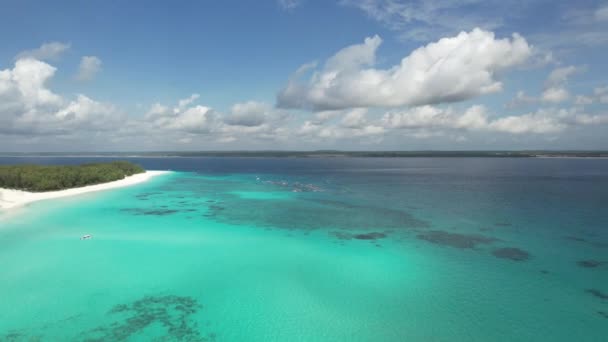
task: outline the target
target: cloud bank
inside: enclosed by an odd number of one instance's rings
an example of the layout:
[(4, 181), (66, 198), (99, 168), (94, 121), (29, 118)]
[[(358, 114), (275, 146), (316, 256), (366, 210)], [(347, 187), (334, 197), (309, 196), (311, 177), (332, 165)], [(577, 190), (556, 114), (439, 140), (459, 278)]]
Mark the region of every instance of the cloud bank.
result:
[(279, 93), (277, 97), (277, 106), (284, 108), (301, 108), (317, 110), (325, 110), (361, 107), (386, 107), (415, 106), (467, 100), (481, 95), (500, 91), (503, 86), (498, 77), (501, 72), (525, 62), (531, 56), (532, 48), (523, 37), (514, 33), (511, 38), (496, 39), (494, 33), (478, 29), (468, 32), (462, 32), (454, 37), (445, 38), (417, 49), (402, 59), (400, 64), (386, 69), (374, 68), (376, 52), (382, 41), (378, 36), (366, 38), (363, 43), (346, 47), (327, 60), (322, 69), (314, 71), (309, 79), (303, 83), (297, 79), (299, 75), (295, 75)]

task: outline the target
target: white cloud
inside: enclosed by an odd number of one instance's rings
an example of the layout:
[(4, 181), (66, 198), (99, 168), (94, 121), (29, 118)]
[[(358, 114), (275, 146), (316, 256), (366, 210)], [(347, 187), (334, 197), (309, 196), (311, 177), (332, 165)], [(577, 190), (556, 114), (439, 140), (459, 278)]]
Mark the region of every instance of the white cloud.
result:
[(603, 86), (605, 87), (598, 87), (594, 89), (594, 96), (597, 101), (598, 102), (602, 104), (608, 104), (608, 86)]
[(547, 78), (546, 83), (546, 88), (557, 87), (563, 85), (567, 82), (570, 77), (582, 69), (574, 66), (567, 66), (563, 67), (557, 68), (552, 71)]
[(548, 76), (545, 82), (545, 89), (540, 97), (541, 101), (549, 103), (559, 103), (568, 100), (570, 97), (570, 93), (566, 88), (569, 78), (575, 74), (584, 71), (585, 67), (568, 66), (564, 67), (560, 67), (553, 70)]
[(594, 12), (594, 16), (597, 21), (608, 21), (608, 5), (604, 5), (604, 6), (599, 8)]
[(329, 121), (333, 119), (342, 114), (343, 111), (339, 110), (326, 110), (328, 111), (323, 111), (315, 112), (314, 114), (315, 122), (319, 124), (321, 124)]
[(546, 89), (541, 96), (541, 100), (544, 102), (555, 103), (559, 103), (567, 100), (570, 96), (569, 92), (564, 88), (560, 87), (554, 87)]
[(499, 118), (494, 121), (489, 123), (485, 128), (493, 131), (504, 132), (514, 134), (532, 133), (541, 134), (556, 133), (565, 129), (567, 125), (561, 121), (559, 115), (555, 115), (554, 113), (542, 110), (532, 113), (516, 116), (511, 116)]
[(277, 0), (278, 6), (287, 11), (291, 11), (298, 7), (302, 4), (302, 0)]
[(488, 126), (487, 109), (482, 106), (472, 106), (463, 113), (459, 113), (455, 111), (450, 107), (444, 109), (428, 105), (404, 110), (386, 113), (382, 119), (383, 125), (388, 128), (409, 129), (427, 129), (431, 128), (440, 129), (482, 129)]
[(597, 87), (593, 89), (593, 93), (589, 95), (578, 95), (576, 98), (575, 103), (579, 105), (589, 105), (595, 103), (604, 104), (608, 104), (608, 86), (601, 87)]
[(229, 125), (236, 126), (243, 126), (250, 127), (259, 126), (265, 123), (271, 115), (273, 109), (270, 105), (263, 103), (252, 101), (242, 103), (238, 103), (232, 106), (230, 115), (224, 118), (224, 122)]
[(192, 102), (198, 97), (196, 93), (192, 96), (178, 101), (178, 105), (172, 109), (159, 103), (153, 104), (147, 113), (145, 119), (159, 129), (163, 130), (180, 131), (188, 133), (198, 134), (209, 133), (215, 130), (218, 123), (217, 117), (217, 113), (209, 107), (199, 105), (188, 107), (187, 105)]
[(178, 105), (172, 108), (158, 103), (151, 106), (144, 119), (142, 126), (151, 125), (154, 135), (174, 136), (183, 143), (193, 143), (203, 137), (209, 141), (220, 143), (230, 143), (235, 141), (280, 140), (287, 138), (286, 130), (279, 125), (286, 116), (282, 111), (276, 110), (266, 103), (251, 101), (234, 104), (228, 114), (222, 113), (206, 106), (196, 105), (191, 105), (198, 97), (197, 93), (189, 97), (178, 101)]
[(455, 37), (445, 38), (414, 50), (410, 55), (402, 59), (401, 63), (388, 69), (377, 69), (370, 66), (374, 63), (376, 51), (382, 40), (376, 36), (365, 39), (364, 43), (347, 47), (341, 50), (328, 60), (323, 69), (314, 73), (307, 84), (291, 79), (286, 87), (280, 91), (277, 101), (280, 107), (299, 108), (311, 108), (317, 110), (380, 106), (392, 107), (431, 104), (460, 101), (502, 90), (502, 84), (497, 78), (497, 74), (509, 68), (523, 63), (531, 54), (531, 48), (523, 37), (514, 33), (512, 38), (496, 39), (493, 33), (479, 29), (475, 29), (470, 32), (462, 32)]
[(379, 22), (390, 29), (400, 32), (400, 37), (405, 40), (426, 41), (435, 39), (442, 36), (451, 35), (463, 30), (469, 30), (475, 27), (481, 27), (487, 30), (493, 30), (502, 26), (504, 18), (515, 12), (522, 9), (522, 6), (513, 6), (510, 2), (487, 0), (466, 0), (462, 1), (448, 0), (344, 0), (340, 3), (358, 8), (364, 12), (371, 18)]
[(176, 108), (174, 108), (174, 113), (177, 113), (181, 111), (186, 107), (193, 103), (194, 102), (200, 97), (200, 95), (195, 93), (196, 94), (192, 94), (190, 97), (183, 99), (179, 100)]
[(83, 56), (80, 63), (78, 72), (75, 78), (82, 81), (88, 81), (92, 80), (95, 76), (101, 69), (102, 61), (98, 57), (94, 56)]
[(58, 58), (66, 51), (70, 48), (70, 44), (63, 43), (59, 42), (51, 42), (42, 44), (39, 48), (25, 51), (19, 53), (15, 58), (16, 60), (21, 59), (30, 58), (40, 60), (55, 60)]
[(516, 94), (515, 98), (508, 103), (507, 103), (506, 107), (509, 108), (516, 108), (522, 106), (533, 104), (537, 102), (537, 98), (533, 96), (526, 95), (524, 91), (518, 91)]
[(216, 116), (214, 111), (209, 107), (197, 105), (197, 106), (188, 109), (181, 113), (179, 113), (173, 117), (166, 117), (156, 122), (159, 123), (166, 128), (193, 133), (207, 133), (212, 131), (215, 123)]
[(348, 112), (341, 120), (341, 126), (348, 128), (362, 128), (366, 126), (367, 122), (366, 117), (367, 109), (363, 108), (358, 108)]
[(593, 98), (588, 96), (581, 95), (577, 95), (575, 100), (575, 104), (580, 105), (588, 105), (593, 103)]
[(120, 113), (115, 107), (95, 101), (83, 95), (79, 95), (75, 100), (69, 101), (54, 93), (45, 85), (55, 74), (56, 68), (42, 61), (27, 57), (16, 61), (13, 68), (0, 71), (0, 122), (2, 127), (0, 131), (4, 134), (43, 135), (67, 135), (79, 133), (83, 131), (103, 130), (108, 129), (115, 124)]
[(56, 68), (44, 62), (30, 58), (16, 60), (13, 70), (8, 69), (3, 71), (3, 84), (0, 88), (8, 92), (12, 88), (18, 91), (18, 97), (12, 100), (19, 101), (23, 103), (27, 109), (32, 109), (43, 106), (55, 106), (61, 104), (62, 100), (60, 96), (55, 94), (46, 87), (47, 81), (55, 75)]
[(579, 114), (575, 116), (575, 122), (580, 124), (587, 125), (599, 125), (608, 124), (608, 114), (600, 115)]
[(579, 112), (575, 109), (540, 109), (526, 114), (491, 118), (485, 106), (473, 105), (463, 112), (455, 111), (451, 107), (441, 108), (430, 106), (423, 106), (402, 111), (386, 113), (381, 120), (384, 127), (391, 129), (405, 129), (415, 132), (421, 132), (425, 135), (449, 130), (459, 130), (483, 132), (499, 132), (511, 134), (551, 134), (560, 132), (574, 125), (584, 125), (604, 123), (608, 123), (608, 115), (590, 115)]

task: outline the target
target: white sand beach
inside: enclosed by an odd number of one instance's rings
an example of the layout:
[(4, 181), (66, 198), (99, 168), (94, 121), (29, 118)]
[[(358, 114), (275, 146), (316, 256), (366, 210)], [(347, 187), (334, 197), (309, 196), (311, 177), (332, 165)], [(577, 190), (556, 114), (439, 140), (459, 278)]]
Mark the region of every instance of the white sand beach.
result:
[(0, 209), (9, 209), (26, 205), (26, 204), (37, 201), (64, 197), (77, 195), (91, 192), (100, 191), (128, 186), (144, 182), (155, 176), (165, 174), (172, 171), (146, 171), (146, 172), (129, 176), (121, 180), (105, 183), (57, 191), (41, 192), (31, 192), (0, 188)]

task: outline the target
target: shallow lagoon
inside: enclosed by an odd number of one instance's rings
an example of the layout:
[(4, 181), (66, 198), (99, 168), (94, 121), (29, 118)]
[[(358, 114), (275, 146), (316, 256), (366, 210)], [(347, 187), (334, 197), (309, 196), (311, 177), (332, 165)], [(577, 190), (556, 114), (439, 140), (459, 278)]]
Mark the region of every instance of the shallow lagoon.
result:
[[(0, 217), (0, 340), (61, 340), (104, 341), (129, 340), (252, 341), (383, 341), (428, 340), (510, 341), (515, 340), (602, 341), (608, 333), (608, 222), (608, 160), (554, 159), (423, 158), (383, 159), (134, 158), (147, 169), (172, 169), (178, 172), (133, 187), (34, 204), (20, 212)], [(83, 158), (0, 158), (0, 162), (76, 163), (92, 160)], [(79, 241), (82, 234), (93, 234), (93, 240)]]

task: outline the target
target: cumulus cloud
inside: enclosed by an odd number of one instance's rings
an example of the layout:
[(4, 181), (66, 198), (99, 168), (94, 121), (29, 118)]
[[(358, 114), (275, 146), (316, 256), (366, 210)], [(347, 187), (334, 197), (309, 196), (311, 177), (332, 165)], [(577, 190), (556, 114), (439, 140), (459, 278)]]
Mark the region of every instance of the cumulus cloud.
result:
[[(321, 140), (345, 140), (351, 143), (377, 143), (381, 141), (386, 129), (378, 122), (368, 119), (367, 115), (369, 111), (365, 108), (356, 108), (351, 110), (342, 110), (318, 112), (313, 115), (316, 120), (306, 120), (295, 132), (296, 135), (304, 139), (315, 143)], [(336, 117), (341, 119), (332, 122)]]
[(598, 87), (594, 88), (592, 93), (588, 95), (577, 95), (575, 103), (579, 105), (588, 105), (596, 103), (597, 104), (608, 104), (608, 86), (604, 86), (602, 87)]
[(442, 108), (427, 105), (406, 110), (386, 113), (381, 120), (384, 127), (395, 129), (406, 129), (425, 132), (447, 130), (459, 130), (485, 132), (499, 132), (513, 134), (548, 134), (560, 132), (571, 126), (578, 125), (586, 125), (594, 123), (608, 123), (608, 115), (590, 115), (579, 112), (575, 109), (568, 110), (564, 109), (542, 109), (522, 115), (516, 115), (492, 118), (485, 106), (475, 105), (463, 111), (457, 111), (450, 107)]
[(558, 103), (562, 102), (568, 99), (570, 96), (569, 92), (564, 88), (560, 87), (551, 87), (542, 92), (541, 99), (543, 102)]
[(488, 123), (485, 128), (492, 131), (504, 132), (514, 134), (532, 133), (541, 134), (556, 133), (563, 130), (568, 126), (563, 122), (561, 120), (563, 115), (561, 113), (555, 114), (550, 111), (540, 110), (539, 111), (517, 116), (509, 116), (500, 118)]
[(119, 115), (119, 111), (113, 106), (95, 101), (83, 95), (78, 95), (76, 99), (69, 101), (47, 88), (47, 83), (55, 74), (56, 68), (42, 61), (29, 57), (25, 57), (16, 61), (13, 69), (0, 70), (0, 116), (1, 130), (3, 134), (22, 134), (26, 135), (43, 134), (73, 134), (75, 129), (85, 130), (105, 130), (118, 121), (114, 119)]
[(88, 81), (92, 80), (95, 76), (101, 69), (102, 61), (98, 57), (94, 56), (83, 56), (79, 65), (78, 72), (75, 79), (82, 81)]
[(151, 129), (157, 134), (170, 134), (179, 136), (178, 141), (182, 143), (190, 143), (199, 138), (204, 137), (219, 143), (230, 143), (235, 141), (260, 140), (281, 140), (287, 136), (286, 130), (279, 125), (286, 115), (266, 103), (251, 101), (234, 104), (227, 114), (206, 106), (192, 104), (199, 97), (197, 93), (189, 97), (178, 101), (177, 105), (172, 108), (158, 103), (152, 105), (146, 114), (142, 126), (151, 125)]
[(279, 93), (277, 99), (277, 106), (288, 108), (311, 108), (317, 110), (323, 110), (359, 107), (387, 107), (412, 106), (460, 101), (502, 90), (502, 84), (496, 77), (504, 70), (523, 63), (531, 54), (531, 48), (523, 37), (515, 33), (511, 38), (496, 39), (494, 33), (475, 28), (470, 32), (462, 32), (455, 37), (445, 38), (417, 49), (403, 59), (400, 64), (387, 69), (374, 69), (375, 54), (382, 41), (378, 36), (367, 38), (363, 43), (347, 47), (338, 52), (326, 62), (322, 70), (315, 71), (308, 82), (302, 83), (293, 77)]
[(238, 103), (232, 106), (230, 115), (229, 115), (224, 118), (224, 122), (229, 125), (251, 127), (260, 126), (266, 122), (272, 114), (273, 109), (270, 105), (263, 103), (252, 101), (242, 103)]
[(581, 69), (574, 66), (565, 66), (567, 67), (562, 67), (554, 69), (549, 75), (545, 83), (547, 88), (554, 87), (562, 85), (567, 82), (568, 78), (580, 70)]
[(178, 101), (178, 105), (173, 108), (170, 108), (159, 103), (154, 104), (147, 113), (145, 118), (157, 128), (163, 130), (182, 131), (186, 133), (200, 134), (213, 132), (218, 124), (217, 114), (212, 108), (200, 105), (188, 106), (198, 97), (197, 93), (192, 96)]
[(361, 128), (367, 125), (366, 114), (368, 109), (363, 108), (359, 108), (350, 111), (342, 118), (341, 123), (343, 127), (350, 128)]
[[(542, 102), (559, 103), (568, 100), (570, 97), (570, 93), (566, 88), (569, 78), (576, 74), (584, 71), (586, 67), (567, 66), (563, 67), (557, 68), (550, 73), (545, 82), (545, 89), (540, 98)], [(576, 99), (580, 101), (584, 99)]]
[[(557, 68), (551, 71), (544, 83), (544, 89), (539, 97), (529, 96), (522, 91), (518, 91), (515, 98), (508, 103), (506, 107), (509, 108), (515, 108), (524, 105), (532, 104), (540, 102), (555, 104), (563, 102), (567, 100), (571, 97), (569, 92), (567, 89), (567, 84), (570, 77), (577, 73), (584, 71), (585, 67), (567, 66)], [(575, 101), (579, 104), (585, 102), (585, 98), (579, 96)]]
[(66, 51), (70, 48), (70, 44), (63, 43), (59, 42), (51, 42), (42, 44), (38, 49), (27, 50), (20, 53), (14, 58), (17, 60), (21, 59), (30, 58), (40, 60), (55, 60), (58, 58)]
[(343, 125), (324, 125), (308, 120), (306, 120), (295, 133), (298, 136), (306, 140), (313, 142), (317, 142), (320, 140), (336, 140), (340, 139), (347, 140), (354, 140), (359, 143), (374, 142), (380, 142), (384, 133), (386, 132), (385, 128), (379, 125), (369, 124), (356, 127), (347, 127)]
[(409, 129), (427, 129), (431, 128), (444, 129), (477, 129), (486, 128), (488, 124), (487, 111), (485, 107), (481, 106), (473, 106), (462, 113), (455, 112), (451, 107), (443, 108), (439, 108), (434, 106), (426, 105), (405, 110), (390, 112), (385, 114), (382, 119), (384, 126), (388, 128)]

